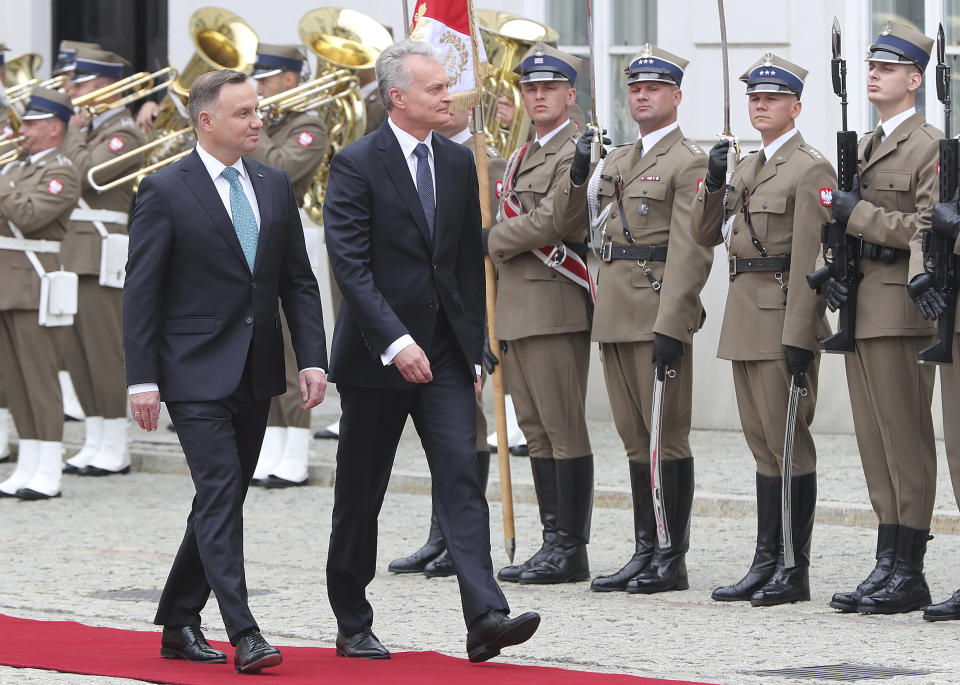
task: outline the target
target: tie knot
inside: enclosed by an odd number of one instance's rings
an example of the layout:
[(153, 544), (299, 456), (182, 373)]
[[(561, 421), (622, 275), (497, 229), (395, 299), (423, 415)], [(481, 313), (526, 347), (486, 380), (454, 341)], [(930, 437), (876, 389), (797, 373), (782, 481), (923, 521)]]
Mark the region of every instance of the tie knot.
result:
[(232, 167), (226, 167), (221, 173), (228, 181), (232, 183), (238, 180), (239, 176), (239, 172), (236, 168), (231, 166)]
[(428, 147), (423, 143), (418, 143), (415, 148), (414, 151), (415, 156), (419, 159), (422, 160), (427, 158), (429, 153)]

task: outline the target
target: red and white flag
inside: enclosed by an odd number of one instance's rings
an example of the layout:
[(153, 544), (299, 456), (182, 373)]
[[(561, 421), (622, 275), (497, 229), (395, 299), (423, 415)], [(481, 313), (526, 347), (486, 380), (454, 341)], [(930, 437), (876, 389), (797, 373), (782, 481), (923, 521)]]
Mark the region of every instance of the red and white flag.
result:
[(410, 38), (428, 43), (439, 51), (450, 81), (450, 91), (453, 95), (452, 110), (458, 111), (479, 105), (483, 80), (491, 73), (484, 47), (479, 35), (473, 0), (418, 0), (411, 25)]

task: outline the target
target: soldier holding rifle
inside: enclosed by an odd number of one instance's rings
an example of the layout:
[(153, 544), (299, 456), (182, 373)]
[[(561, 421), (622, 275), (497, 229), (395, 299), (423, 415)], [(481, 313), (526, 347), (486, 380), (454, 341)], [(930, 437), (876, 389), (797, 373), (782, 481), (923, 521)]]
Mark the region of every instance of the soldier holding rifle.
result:
[[(879, 520), (876, 566), (854, 591), (834, 594), (830, 605), (844, 612), (899, 613), (924, 608), (932, 601), (922, 572), (935, 496), (936, 455), (931, 410), (935, 369), (917, 364), (918, 352), (933, 343), (933, 324), (922, 319), (907, 292), (910, 241), (917, 231), (930, 228), (937, 173), (937, 150), (941, 132), (925, 122), (924, 115), (914, 107), (934, 41), (915, 30), (887, 22), (868, 54), (867, 98), (875, 105), (881, 123), (859, 143), (858, 176), (850, 192), (836, 190), (833, 195), (832, 219), (846, 225), (846, 233), (859, 241), (861, 279), (857, 304), (854, 353), (844, 358), (856, 433), (871, 502)], [(847, 303), (848, 287), (831, 277), (822, 287), (828, 307), (834, 309)]]
[[(727, 190), (724, 186), (729, 140), (722, 140), (710, 150), (708, 173), (694, 203), (691, 222), (695, 241), (706, 247), (728, 242), (730, 282), (717, 356), (732, 360), (737, 402), (744, 435), (756, 461), (758, 528), (755, 556), (747, 575), (735, 584), (715, 589), (711, 597), (718, 601), (750, 601), (756, 607), (810, 599), (808, 578), (809, 556), (816, 500), (816, 449), (809, 429), (816, 406), (819, 340), (829, 333), (823, 306), (803, 280), (817, 262), (820, 225), (829, 217), (830, 191), (836, 184), (835, 172), (819, 151), (806, 143), (794, 125), (802, 107), (800, 99), (807, 70), (768, 52), (740, 77), (746, 83), (751, 124), (760, 132), (764, 148), (740, 162)], [(783, 474), (788, 398), (793, 378), (799, 377), (808, 389), (796, 413), (792, 471)], [(786, 565), (781, 516), (782, 487), (791, 489), (791, 506), (788, 511), (794, 564)], [(724, 207), (729, 220), (722, 223)]]

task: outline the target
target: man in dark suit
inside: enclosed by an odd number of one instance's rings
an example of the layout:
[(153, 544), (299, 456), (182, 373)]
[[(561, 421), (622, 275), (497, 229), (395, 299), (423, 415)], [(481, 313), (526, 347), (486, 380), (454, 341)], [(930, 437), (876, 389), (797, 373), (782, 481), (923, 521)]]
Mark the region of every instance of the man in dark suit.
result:
[(226, 655), (210, 647), (200, 630), (200, 612), (213, 590), (230, 640), (236, 648), (234, 662), (237, 672), (248, 672), (279, 664), (283, 656), (263, 639), (248, 606), (243, 560), (243, 501), (256, 464), (266, 424), (270, 398), (285, 391), (283, 339), (277, 300), (283, 302), (300, 371), (300, 393), (307, 410), (320, 403), (325, 393), (327, 363), (319, 291), (307, 257), (297, 204), (287, 174), (241, 156), (256, 148), (260, 127), (257, 95), (242, 73), (226, 70), (204, 74), (192, 85), (188, 106), (199, 144), (189, 156), (142, 180), (130, 222), (130, 243), (123, 302), (123, 328), (127, 379), (134, 418), (144, 430), (156, 430), (161, 398), (165, 401), (183, 447), (196, 490), (184, 537), (161, 597), (155, 623), (163, 626), (161, 655), (201, 662), (224, 662)]
[(380, 95), (390, 115), (379, 129), (344, 149), (332, 159), (324, 212), (326, 243), (335, 277), (343, 295), (333, 340), (331, 379), (338, 383), (342, 409), (332, 528), (327, 565), (328, 595), (338, 622), (337, 654), (353, 657), (389, 658), (389, 653), (372, 632), (373, 612), (364, 590), (375, 574), (377, 521), (400, 436), (408, 415), (413, 417), (432, 473), (434, 510), (458, 575), (470, 661), (483, 661), (498, 655), (501, 648), (530, 639), (541, 620), (533, 611), (510, 620), (508, 605), (493, 576), (489, 537), (489, 516), (475, 457), (476, 416), (475, 393), (479, 392), (484, 283), (476, 168), (469, 150), (431, 132), (449, 121), (448, 76), (430, 45), (405, 39), (385, 49), (376, 64)]

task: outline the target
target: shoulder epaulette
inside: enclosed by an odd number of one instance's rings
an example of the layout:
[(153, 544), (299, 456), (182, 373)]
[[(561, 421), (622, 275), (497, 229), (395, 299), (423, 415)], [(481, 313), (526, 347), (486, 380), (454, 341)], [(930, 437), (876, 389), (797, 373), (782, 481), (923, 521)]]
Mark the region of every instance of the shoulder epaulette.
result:
[(808, 154), (809, 156), (818, 161), (824, 159), (823, 155), (820, 151), (806, 143), (804, 143), (799, 146), (799, 150), (800, 150)]
[(931, 140), (934, 140), (942, 138), (942, 134), (934, 127), (927, 123), (921, 124), (920, 130), (924, 132)]
[(696, 155), (706, 155), (706, 152), (694, 141), (685, 137), (681, 138), (681, 143), (684, 147), (692, 152)]

